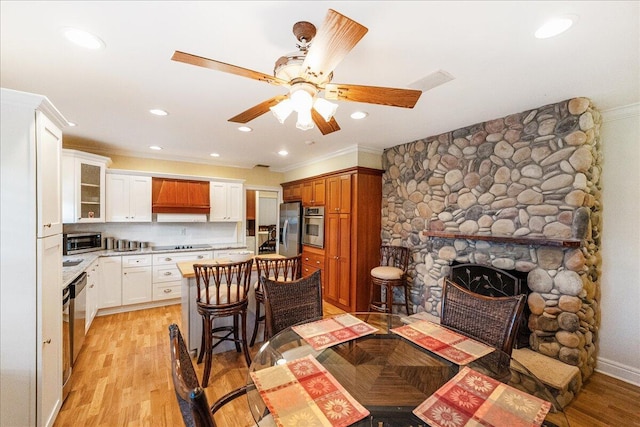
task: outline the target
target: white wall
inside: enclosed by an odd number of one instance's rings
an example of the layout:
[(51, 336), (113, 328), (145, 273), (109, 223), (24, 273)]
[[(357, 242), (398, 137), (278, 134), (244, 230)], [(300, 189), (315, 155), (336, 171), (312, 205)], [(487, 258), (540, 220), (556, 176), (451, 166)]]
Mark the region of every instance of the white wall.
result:
[(640, 386), (640, 103), (603, 112), (603, 124), (601, 130), (602, 151), (604, 156), (602, 177), (603, 205), (601, 303), (601, 325), (599, 337), (599, 354), (595, 370)]

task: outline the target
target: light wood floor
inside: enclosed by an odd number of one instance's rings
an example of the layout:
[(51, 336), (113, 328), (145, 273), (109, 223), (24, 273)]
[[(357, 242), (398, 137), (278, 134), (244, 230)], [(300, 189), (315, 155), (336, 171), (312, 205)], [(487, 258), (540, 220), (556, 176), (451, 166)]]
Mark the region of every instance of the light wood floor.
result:
[[(168, 325), (172, 323), (180, 324), (180, 305), (175, 305), (141, 311), (97, 317), (88, 334), (82, 351), (74, 368), (72, 389), (59, 414), (53, 427), (74, 426), (151, 426), (155, 427), (183, 425), (172, 384), (169, 357)], [(578, 396), (565, 411), (572, 427), (631, 426), (640, 427), (640, 388), (596, 372), (587, 382)], [(242, 353), (229, 352), (215, 356), (209, 386), (206, 391), (210, 404), (227, 392), (244, 384), (246, 380), (247, 370)], [(244, 399), (240, 397), (216, 415), (216, 421), (220, 426), (237, 427), (254, 425)], [(325, 305), (325, 314), (334, 314), (342, 311), (332, 306)], [(198, 376), (202, 376), (202, 365), (196, 365)], [(258, 350), (259, 343), (252, 350), (252, 355)]]

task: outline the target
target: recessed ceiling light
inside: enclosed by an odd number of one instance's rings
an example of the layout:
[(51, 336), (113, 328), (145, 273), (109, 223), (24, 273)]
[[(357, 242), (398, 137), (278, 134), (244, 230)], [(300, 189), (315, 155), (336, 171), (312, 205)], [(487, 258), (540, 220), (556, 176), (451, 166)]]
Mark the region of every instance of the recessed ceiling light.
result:
[(362, 119), (368, 116), (368, 113), (361, 111), (356, 111), (350, 115), (351, 118), (357, 120)]
[(288, 152), (286, 150), (282, 150), (277, 153), (281, 156), (287, 156), (288, 154)]
[(73, 127), (77, 126), (78, 125), (74, 122), (69, 121), (67, 122), (68, 126)]
[(167, 116), (168, 114), (169, 113), (164, 110), (160, 109), (153, 109), (149, 110), (149, 112), (154, 115), (161, 116)]
[(213, 157), (220, 157), (220, 154), (216, 153), (211, 153), (210, 156)]
[(105, 44), (101, 39), (94, 35), (83, 30), (78, 29), (74, 28), (65, 28), (62, 30), (64, 35), (68, 40), (77, 45), (85, 48), (94, 50), (104, 48)]
[(238, 127), (238, 130), (242, 132), (251, 132), (253, 129), (249, 127), (245, 126), (242, 126)]
[(562, 33), (566, 31), (573, 25), (574, 19), (567, 17), (563, 17), (561, 18), (556, 18), (548, 21), (539, 28), (535, 33), (535, 38), (543, 39), (553, 37)]
[(158, 150), (162, 150), (162, 147), (154, 145), (153, 146), (149, 146), (150, 149), (160, 151)]

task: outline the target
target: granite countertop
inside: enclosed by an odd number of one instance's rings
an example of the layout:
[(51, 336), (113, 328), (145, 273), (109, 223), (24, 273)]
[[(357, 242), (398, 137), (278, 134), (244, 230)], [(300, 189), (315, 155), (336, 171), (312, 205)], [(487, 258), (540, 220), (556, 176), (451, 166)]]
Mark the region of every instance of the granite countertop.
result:
[[(181, 273), (183, 278), (195, 278), (195, 273), (193, 268), (193, 264), (214, 265), (230, 263), (231, 260), (224, 258), (219, 258), (211, 260), (191, 261), (186, 261), (177, 263), (177, 266)], [(284, 258), (284, 256), (279, 254), (265, 254), (263, 255), (255, 255), (251, 257), (255, 259), (256, 257), (264, 258)], [(251, 270), (256, 270), (256, 263), (254, 262)]]
[(87, 270), (94, 261), (100, 257), (119, 256), (142, 255), (149, 255), (163, 253), (188, 252), (196, 252), (213, 250), (246, 249), (246, 245), (225, 243), (227, 244), (211, 244), (211, 248), (171, 249), (169, 250), (155, 251), (150, 248), (139, 249), (127, 251), (107, 250), (102, 250), (71, 255), (67, 255), (63, 256), (63, 261), (82, 259), (82, 262), (75, 266), (67, 267), (62, 267), (62, 288), (68, 286), (78, 275)]

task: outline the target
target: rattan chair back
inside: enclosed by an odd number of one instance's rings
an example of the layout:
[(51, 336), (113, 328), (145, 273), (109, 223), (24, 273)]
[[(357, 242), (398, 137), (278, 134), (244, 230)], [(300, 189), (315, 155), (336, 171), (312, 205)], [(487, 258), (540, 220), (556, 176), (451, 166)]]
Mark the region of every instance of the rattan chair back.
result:
[(445, 277), (443, 285), (441, 316), (441, 324), (452, 328), (470, 337), (481, 341), (510, 355), (512, 351), (514, 340), (518, 330), (519, 320), (524, 308), (526, 295), (522, 294), (516, 296), (494, 297), (481, 295), (470, 291)]
[(289, 327), (307, 321), (322, 319), (323, 315), (321, 276), (320, 269), (308, 276), (292, 281), (275, 281), (263, 276), (260, 279), (264, 288), (266, 315), (266, 326), (268, 338)]
[(399, 268), (406, 272), (408, 267), (409, 257), (409, 250), (407, 247), (391, 245), (382, 245), (380, 248), (380, 259), (379, 266), (386, 266)]
[(179, 328), (176, 324), (170, 324), (169, 329), (172, 376), (177, 399), (185, 426), (190, 427), (215, 427), (215, 421), (213, 415), (227, 403), (240, 396), (245, 395), (247, 390), (246, 386), (236, 389), (220, 398), (210, 408), (203, 388), (199, 384), (190, 354), (186, 346)]
[(197, 303), (199, 312), (214, 311), (221, 316), (226, 316), (225, 311), (233, 310), (239, 305), (246, 305), (248, 302), (248, 296), (253, 258), (246, 261), (233, 263), (209, 264), (194, 264), (193, 266), (196, 279), (197, 293)]

